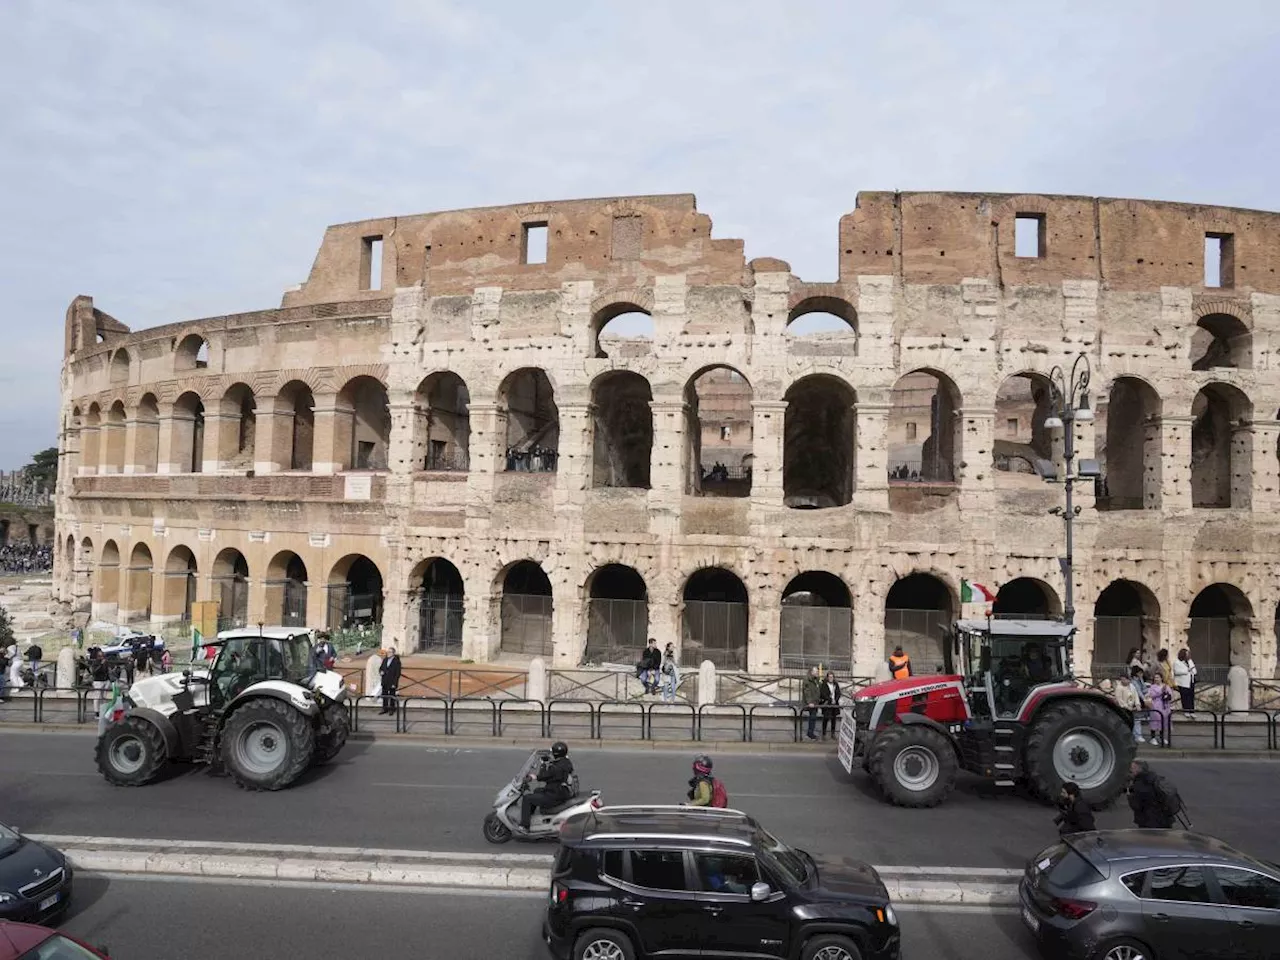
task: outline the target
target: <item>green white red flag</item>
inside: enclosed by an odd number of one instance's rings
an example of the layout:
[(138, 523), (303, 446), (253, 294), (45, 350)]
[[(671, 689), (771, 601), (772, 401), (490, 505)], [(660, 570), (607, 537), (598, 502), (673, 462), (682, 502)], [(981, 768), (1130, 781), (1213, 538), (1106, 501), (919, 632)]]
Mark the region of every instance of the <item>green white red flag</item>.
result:
[(111, 689), (111, 696), (101, 712), (101, 718), (112, 723), (120, 721), (125, 716), (125, 701), (118, 682), (113, 681)]
[(961, 597), (961, 603), (990, 603), (996, 601), (996, 594), (986, 586), (962, 578)]

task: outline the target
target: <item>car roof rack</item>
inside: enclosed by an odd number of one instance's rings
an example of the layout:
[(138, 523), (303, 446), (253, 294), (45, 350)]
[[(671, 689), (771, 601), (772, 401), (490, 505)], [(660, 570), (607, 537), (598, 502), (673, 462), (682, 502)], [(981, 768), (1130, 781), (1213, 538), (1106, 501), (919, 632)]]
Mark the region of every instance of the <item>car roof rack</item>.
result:
[(682, 805), (681, 804), (608, 804), (596, 811), (597, 815), (606, 815), (616, 812), (679, 812), (683, 814), (703, 816), (749, 819), (749, 815), (742, 811), (731, 808), (722, 808)]
[(751, 847), (751, 841), (745, 838), (728, 835), (649, 832), (615, 831), (604, 830), (600, 832), (589, 833), (584, 836), (584, 841), (608, 840), (645, 841), (671, 841), (683, 843), (696, 842), (711, 844), (726, 844), (742, 847)]

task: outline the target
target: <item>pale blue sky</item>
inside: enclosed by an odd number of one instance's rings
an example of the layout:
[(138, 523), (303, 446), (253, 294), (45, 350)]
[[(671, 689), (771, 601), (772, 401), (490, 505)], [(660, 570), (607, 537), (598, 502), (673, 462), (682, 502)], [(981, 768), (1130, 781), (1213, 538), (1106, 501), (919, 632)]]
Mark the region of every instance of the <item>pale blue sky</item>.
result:
[(13, 468), (55, 440), (64, 308), (80, 292), (133, 328), (277, 305), (284, 288), (305, 278), (326, 224), (370, 217), (543, 199), (693, 191), (721, 237), (744, 237), (748, 256), (780, 256), (809, 280), (834, 278), (837, 222), (861, 189), (1033, 191), (1159, 198), (1280, 209), (1279, 17), (1273, 2), (960, 2), (902, 4), (840, 0), (591, 3), (424, 0), (177, 3), (158, 0), (3, 0), (0, 20), (0, 468)]

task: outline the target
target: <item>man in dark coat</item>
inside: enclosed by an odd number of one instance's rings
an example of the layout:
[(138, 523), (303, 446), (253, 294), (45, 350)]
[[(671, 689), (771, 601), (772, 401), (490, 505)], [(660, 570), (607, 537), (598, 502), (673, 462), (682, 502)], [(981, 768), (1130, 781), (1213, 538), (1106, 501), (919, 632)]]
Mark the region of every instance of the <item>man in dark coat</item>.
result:
[(1063, 785), (1058, 801), (1059, 813), (1054, 822), (1058, 825), (1060, 836), (1097, 830), (1092, 807), (1081, 797), (1078, 784), (1073, 781), (1066, 781)]
[(401, 675), (401, 661), (394, 647), (390, 647), (379, 668), (383, 706), (379, 713), (383, 715), (395, 713), (397, 704), (396, 693)]
[(1171, 828), (1174, 823), (1174, 816), (1169, 813), (1157, 776), (1150, 770), (1146, 761), (1136, 760), (1130, 766), (1131, 780), (1128, 792), (1129, 804), (1133, 812), (1135, 826), (1141, 828)]

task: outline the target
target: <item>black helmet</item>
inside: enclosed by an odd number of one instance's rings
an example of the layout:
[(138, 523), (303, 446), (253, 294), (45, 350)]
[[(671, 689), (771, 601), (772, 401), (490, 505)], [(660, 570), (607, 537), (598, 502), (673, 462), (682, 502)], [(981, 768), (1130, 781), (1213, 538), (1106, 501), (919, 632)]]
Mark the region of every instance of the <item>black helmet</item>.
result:
[(552, 757), (555, 759), (560, 759), (566, 757), (568, 753), (568, 746), (562, 741), (557, 741), (552, 745), (551, 750)]

